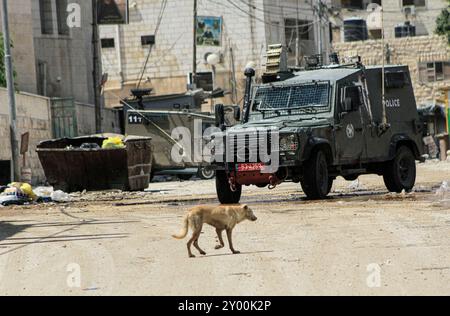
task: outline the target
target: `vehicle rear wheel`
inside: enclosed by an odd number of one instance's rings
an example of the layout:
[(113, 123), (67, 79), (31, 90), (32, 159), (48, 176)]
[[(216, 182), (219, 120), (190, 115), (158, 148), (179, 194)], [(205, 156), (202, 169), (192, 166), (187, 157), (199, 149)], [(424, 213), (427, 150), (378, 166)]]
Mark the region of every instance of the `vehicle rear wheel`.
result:
[(412, 190), (415, 184), (416, 178), (416, 166), (414, 154), (412, 152), (408, 147), (403, 146), (398, 149), (396, 156), (393, 160), (386, 164), (386, 168), (384, 174), (384, 181), (387, 188), (390, 192), (400, 193), (404, 190), (408, 192)]
[(198, 174), (199, 177), (204, 180), (210, 180), (214, 178), (215, 176), (215, 171), (213, 168), (209, 167), (203, 167), (199, 169)]
[(216, 189), (218, 198), (221, 204), (238, 204), (240, 201), (242, 193), (242, 185), (236, 185), (236, 191), (231, 190), (228, 177), (225, 171), (216, 171)]
[(328, 191), (327, 195), (331, 193), (334, 181), (334, 180), (333, 178), (329, 178), (328, 188), (327, 193)]
[(322, 199), (326, 197), (331, 190), (330, 181), (331, 183), (328, 172), (328, 165), (327, 160), (325, 155), (322, 151), (318, 151), (313, 153), (310, 159), (305, 163), (303, 179), (301, 181), (302, 188), (308, 199)]

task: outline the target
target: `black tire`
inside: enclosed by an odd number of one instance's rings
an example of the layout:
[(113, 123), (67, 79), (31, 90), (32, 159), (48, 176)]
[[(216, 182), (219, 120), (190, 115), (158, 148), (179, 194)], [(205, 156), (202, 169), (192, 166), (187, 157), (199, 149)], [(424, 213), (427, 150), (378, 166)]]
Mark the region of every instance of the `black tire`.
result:
[(310, 159), (305, 163), (303, 179), (301, 181), (302, 188), (308, 199), (315, 200), (320, 199), (324, 199), (329, 193), (331, 189), (330, 184), (330, 180), (328, 172), (328, 165), (327, 160), (325, 155), (322, 151), (318, 151), (313, 153)]
[(333, 186), (334, 180), (333, 178), (329, 178), (328, 190), (326, 191), (328, 192), (327, 195), (330, 194)]
[(390, 192), (400, 193), (404, 190), (409, 193), (414, 187), (416, 179), (416, 168), (415, 157), (412, 151), (407, 147), (403, 146), (398, 149), (395, 159), (391, 161), (386, 164), (384, 175), (384, 181), (387, 188)]
[(192, 179), (193, 175), (191, 174), (178, 174), (177, 176), (180, 180), (184, 181), (188, 181)]
[(150, 178), (149, 182), (152, 183), (154, 179), (155, 175), (155, 172), (152, 170), (150, 173)]
[(238, 204), (240, 201), (242, 193), (242, 185), (236, 185), (236, 190), (234, 191), (231, 190), (228, 177), (225, 171), (216, 171), (216, 189), (218, 198), (221, 204)]
[(203, 180), (210, 180), (214, 178), (215, 176), (215, 170), (210, 167), (203, 167), (199, 169), (198, 173), (198, 177), (202, 179)]

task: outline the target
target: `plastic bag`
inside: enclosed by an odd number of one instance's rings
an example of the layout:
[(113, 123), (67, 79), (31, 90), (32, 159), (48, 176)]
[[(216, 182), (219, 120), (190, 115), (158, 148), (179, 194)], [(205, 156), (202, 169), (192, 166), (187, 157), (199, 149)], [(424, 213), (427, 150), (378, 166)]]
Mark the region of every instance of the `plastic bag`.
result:
[(9, 186), (0, 196), (0, 205), (4, 206), (17, 205), (22, 205), (31, 201), (28, 195), (24, 193), (21, 189), (13, 186)]
[(56, 191), (52, 192), (51, 197), (51, 199), (55, 202), (61, 203), (70, 202), (72, 199), (70, 195), (60, 190), (58, 191)]
[(111, 137), (103, 141), (102, 148), (105, 149), (120, 149), (125, 148), (125, 146), (122, 140), (118, 137)]
[(9, 187), (18, 189), (32, 201), (36, 200), (37, 198), (36, 194), (33, 191), (33, 189), (31, 185), (27, 183), (22, 183), (16, 182), (11, 184), (10, 183)]

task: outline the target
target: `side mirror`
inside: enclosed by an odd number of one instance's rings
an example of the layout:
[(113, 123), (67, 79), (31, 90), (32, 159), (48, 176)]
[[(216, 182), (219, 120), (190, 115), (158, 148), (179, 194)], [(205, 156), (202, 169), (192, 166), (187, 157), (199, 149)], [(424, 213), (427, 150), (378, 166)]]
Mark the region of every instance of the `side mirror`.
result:
[(216, 127), (218, 127), (222, 129), (225, 127), (225, 111), (224, 106), (223, 104), (219, 104), (215, 106), (215, 121)]
[(241, 119), (241, 110), (239, 106), (236, 106), (234, 109), (234, 118), (238, 123)]

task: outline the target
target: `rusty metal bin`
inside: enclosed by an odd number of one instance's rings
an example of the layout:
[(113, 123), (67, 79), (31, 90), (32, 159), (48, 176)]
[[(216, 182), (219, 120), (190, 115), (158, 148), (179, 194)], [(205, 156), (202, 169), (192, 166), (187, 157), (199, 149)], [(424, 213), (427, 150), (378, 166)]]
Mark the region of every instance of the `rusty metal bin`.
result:
[[(47, 180), (55, 189), (67, 192), (94, 191), (116, 189), (126, 191), (136, 191), (148, 189), (152, 167), (152, 153), (151, 138), (130, 136), (125, 138), (119, 135), (99, 136), (91, 136), (68, 139), (60, 139), (42, 142), (37, 147), (37, 152), (45, 173)], [(102, 143), (111, 136), (121, 137), (126, 148), (116, 149), (101, 149)], [(85, 149), (80, 147), (84, 144), (90, 144), (97, 148)]]

